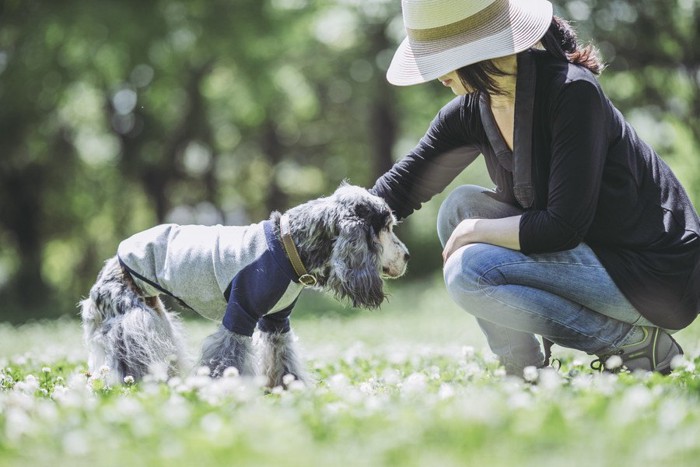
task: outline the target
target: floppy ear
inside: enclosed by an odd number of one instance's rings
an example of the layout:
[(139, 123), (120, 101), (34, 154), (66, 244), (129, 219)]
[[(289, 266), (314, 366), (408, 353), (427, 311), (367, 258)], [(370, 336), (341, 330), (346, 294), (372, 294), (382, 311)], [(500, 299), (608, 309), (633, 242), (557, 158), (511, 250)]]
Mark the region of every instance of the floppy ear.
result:
[(380, 269), (379, 246), (375, 244), (371, 227), (361, 218), (355, 216), (341, 220), (339, 227), (339, 234), (335, 242), (330, 259), (330, 271), (326, 284), (340, 299), (349, 298), (355, 307), (378, 308), (386, 296), (383, 291), (383, 282), (380, 276)]

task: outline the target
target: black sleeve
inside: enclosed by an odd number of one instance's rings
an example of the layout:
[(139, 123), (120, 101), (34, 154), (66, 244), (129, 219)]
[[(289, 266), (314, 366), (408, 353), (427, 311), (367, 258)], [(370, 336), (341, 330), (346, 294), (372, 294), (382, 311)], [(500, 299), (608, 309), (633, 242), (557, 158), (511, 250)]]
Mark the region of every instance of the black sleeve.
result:
[(548, 184), (547, 209), (527, 211), (521, 217), (519, 234), (521, 249), (524, 253), (553, 252), (574, 248), (583, 240), (595, 216), (608, 146), (606, 115), (606, 100), (599, 87), (594, 83), (587, 81), (576, 81), (565, 85), (554, 105), (551, 120), (552, 136), (551, 163)]
[(412, 152), (399, 161), (386, 173), (377, 180), (371, 192), (385, 199), (389, 205), (399, 218), (406, 218), (424, 203), (443, 190), (465, 168), (476, 159), (481, 152), (471, 133), (463, 116), (464, 97), (459, 97), (454, 99), (441, 110), (432, 122), (427, 132)]

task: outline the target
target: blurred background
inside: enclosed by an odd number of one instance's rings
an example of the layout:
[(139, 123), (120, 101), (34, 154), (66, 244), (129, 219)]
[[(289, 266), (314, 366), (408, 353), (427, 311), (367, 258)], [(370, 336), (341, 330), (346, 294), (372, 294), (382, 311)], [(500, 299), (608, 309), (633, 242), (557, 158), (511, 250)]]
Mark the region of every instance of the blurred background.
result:
[[(76, 303), (86, 295), (104, 260), (114, 254), (120, 239), (161, 222), (246, 224), (264, 219), (271, 212), (332, 192), (342, 179), (367, 187), (417, 142), (438, 110), (453, 96), (437, 82), (409, 88), (392, 88), (383, 77), (396, 45), (404, 37), (399, 0), (81, 0), (0, 0), (0, 320), (14, 322), (77, 314)], [(700, 198), (700, 1), (696, 0), (554, 0), (555, 13), (574, 22), (581, 40), (596, 43), (609, 66), (600, 79), (609, 97), (676, 172), (698, 207)], [(434, 284), (442, 263), (434, 226), (439, 202), (436, 198), (396, 230), (412, 251), (412, 265), (400, 288)], [(480, 161), (462, 173), (455, 183), (478, 183), (491, 187)]]

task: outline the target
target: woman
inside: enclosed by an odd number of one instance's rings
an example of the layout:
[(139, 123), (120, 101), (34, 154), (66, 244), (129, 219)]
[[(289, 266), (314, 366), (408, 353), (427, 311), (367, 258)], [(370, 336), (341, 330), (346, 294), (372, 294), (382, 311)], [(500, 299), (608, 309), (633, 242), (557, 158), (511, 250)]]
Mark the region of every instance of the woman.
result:
[(604, 364), (611, 355), (619, 355), (626, 368), (670, 373), (672, 359), (683, 351), (670, 334), (690, 324), (699, 312), (700, 270), (700, 220), (689, 199), (671, 170), (638, 136), (604, 94), (595, 77), (603, 68), (592, 47), (580, 47), (568, 23), (552, 15), (552, 5), (546, 0), (403, 0), (403, 15), (408, 37), (399, 46), (386, 76), (393, 85), (412, 85), (437, 78), (459, 96), (443, 107), (416, 148), (377, 181), (373, 191), (387, 200), (399, 217), (405, 218), (445, 187), (481, 153), (496, 189), (464, 185), (452, 192), (440, 208), (437, 231), (443, 246), (444, 272), (448, 293), (461, 307), (476, 317), (491, 347), (509, 374), (521, 374), (524, 367), (547, 365), (536, 335), (544, 340), (599, 356), (597, 363)]

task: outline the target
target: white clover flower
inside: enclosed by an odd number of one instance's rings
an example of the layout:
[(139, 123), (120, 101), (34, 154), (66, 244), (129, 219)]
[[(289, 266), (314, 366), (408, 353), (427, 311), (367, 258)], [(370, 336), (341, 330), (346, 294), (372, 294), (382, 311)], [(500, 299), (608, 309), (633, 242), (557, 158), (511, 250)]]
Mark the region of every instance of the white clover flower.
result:
[(111, 369), (110, 367), (106, 365), (102, 365), (98, 370), (97, 375), (94, 376), (104, 377), (110, 373)]
[(674, 356), (670, 364), (671, 368), (675, 370), (676, 369), (680, 369), (692, 372), (695, 367), (693, 363), (687, 360), (683, 354)]
[(168, 378), (169, 365), (165, 362), (159, 362), (149, 365), (149, 380), (155, 383), (166, 382)]
[(60, 385), (56, 385), (55, 387), (54, 385), (53, 391), (50, 396), (52, 400), (59, 401), (63, 401), (69, 389), (64, 386)]
[(538, 372), (538, 383), (539, 387), (548, 390), (554, 390), (558, 388), (562, 385), (564, 381), (557, 371), (552, 368), (544, 368)]
[(429, 376), (429, 378), (433, 380), (437, 380), (441, 378), (439, 366), (434, 365), (427, 369)]
[(348, 377), (341, 373), (338, 373), (328, 378), (328, 386), (335, 390), (342, 389), (348, 387), (349, 383)]
[(181, 384), (182, 386), (183, 382), (182, 378), (178, 376), (174, 376), (168, 380), (167, 385), (171, 388), (178, 388)]
[(207, 366), (204, 365), (197, 368), (196, 373), (197, 376), (209, 376), (211, 372), (210, 368)]
[(451, 398), (455, 395), (455, 391), (452, 385), (451, 385), (447, 383), (443, 383), (440, 387), (438, 393), (438, 397), (441, 399), (446, 399)]
[(538, 380), (539, 376), (538, 369), (534, 366), (528, 366), (523, 369), (523, 377), (526, 381), (531, 382), (535, 382)]
[(123, 380), (126, 385), (132, 385), (136, 382), (133, 376), (129, 375), (126, 376), (125, 376)]
[(371, 383), (365, 381), (360, 384), (359, 388), (360, 392), (364, 393), (365, 394), (371, 394), (375, 391), (373, 391), (373, 387)]
[(306, 387), (304, 383), (303, 382), (298, 380), (295, 380), (288, 384), (288, 391), (295, 392), (303, 391)]
[(40, 387), (39, 383), (36, 378), (32, 375), (27, 375), (23, 381), (18, 381), (15, 385), (15, 390), (27, 394), (34, 394)]
[(52, 371), (50, 367), (43, 367), (41, 371), (45, 374), (51, 373), (51, 371)]
[[(235, 367), (228, 367), (224, 370), (223, 374), (223, 378), (234, 378), (240, 376), (239, 370)], [(207, 369), (209, 368), (207, 367), (203, 367)]]
[(387, 385), (397, 385), (401, 380), (401, 376), (399, 371), (394, 369), (386, 369), (382, 374), (382, 378)]
[(7, 439), (11, 441), (18, 441), (22, 436), (31, 432), (35, 429), (35, 423), (25, 411), (17, 407), (9, 407), (5, 414), (6, 421), (5, 425), (6, 429), (5, 434)]
[(528, 393), (524, 392), (519, 392), (511, 395), (508, 399), (508, 406), (513, 409), (517, 409), (526, 408), (532, 405), (532, 401), (531, 397)]
[(475, 353), (475, 349), (471, 346), (463, 346), (461, 350), (462, 354), (462, 356), (466, 359), (470, 359), (474, 357)]
[(621, 367), (623, 363), (623, 362), (622, 358), (618, 355), (613, 355), (608, 358), (605, 362), (605, 368), (609, 370), (613, 370)]
[(289, 386), (292, 382), (296, 380), (296, 378), (294, 375), (290, 374), (287, 374), (283, 376), (282, 381), (284, 386)]
[(406, 392), (412, 394), (422, 393), (426, 391), (427, 385), (427, 378), (424, 374), (420, 373), (413, 373), (403, 382), (402, 389)]

